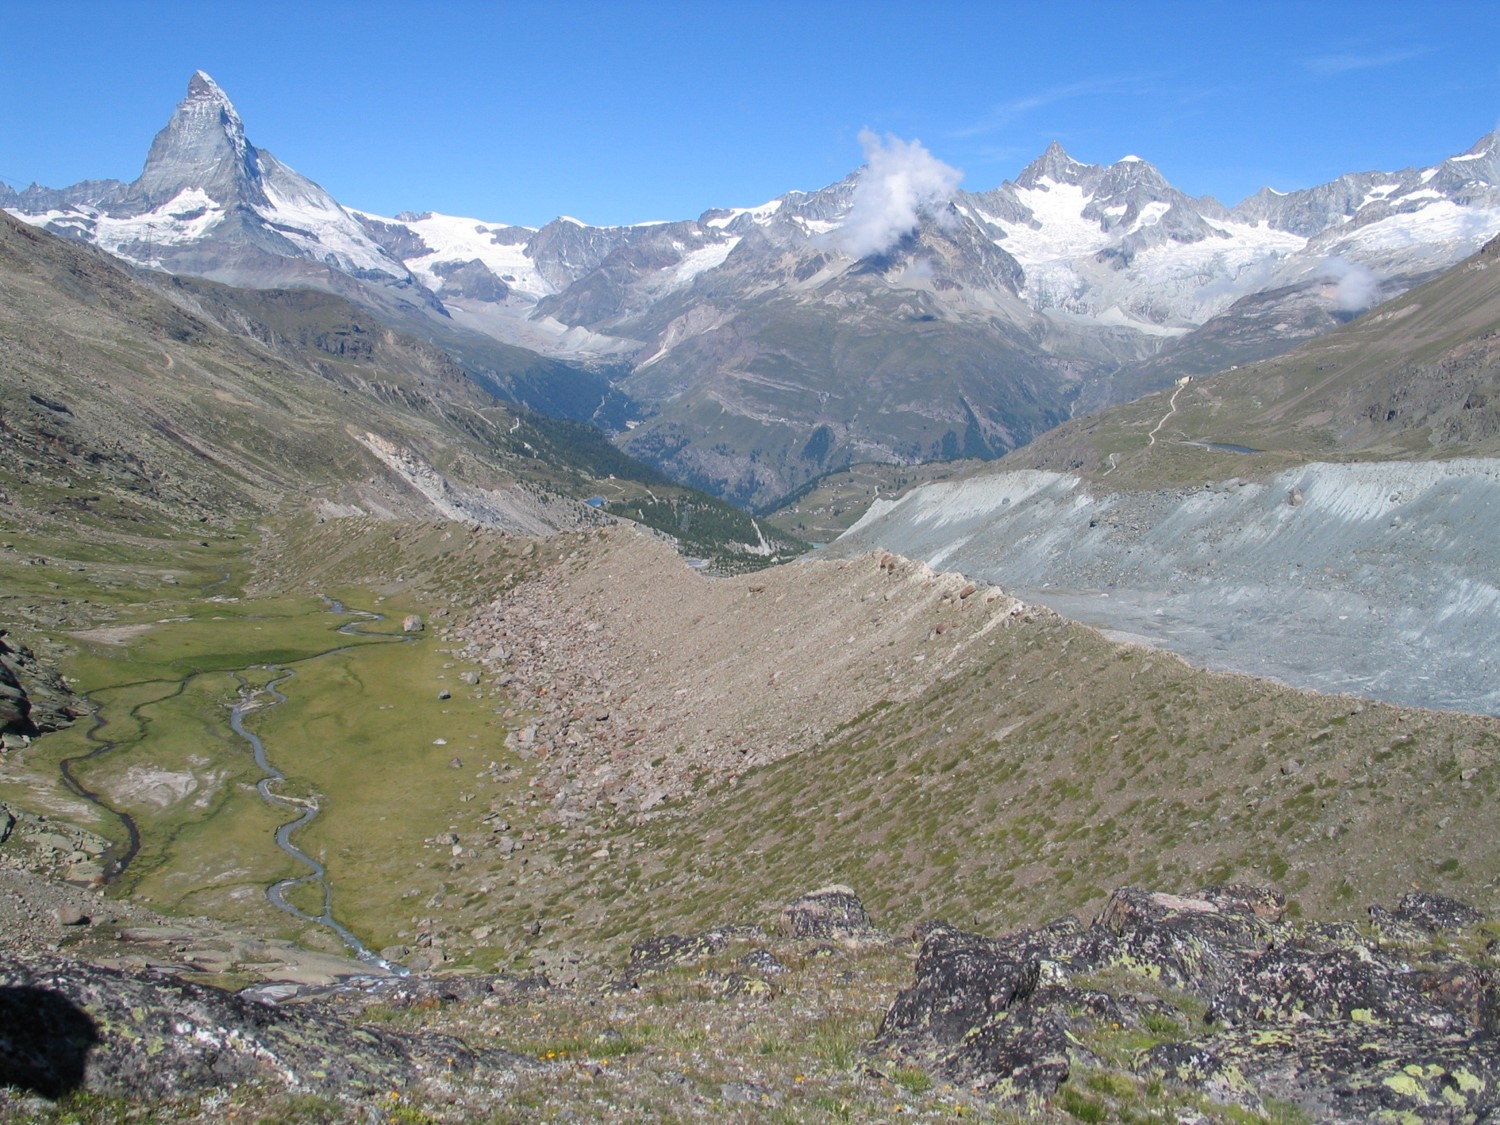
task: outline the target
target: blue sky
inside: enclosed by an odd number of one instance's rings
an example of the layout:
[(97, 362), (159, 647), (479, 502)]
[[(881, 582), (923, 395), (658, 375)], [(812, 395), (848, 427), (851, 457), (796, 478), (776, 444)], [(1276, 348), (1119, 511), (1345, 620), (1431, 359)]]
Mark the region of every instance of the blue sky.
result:
[(1234, 203), (1266, 183), (1283, 190), (1314, 185), (1348, 171), (1422, 165), (1461, 151), (1500, 124), (1500, 3), (1149, 3), (910, 3), (768, 0), (713, 3), (389, 3), (72, 2), (63, 8), (0, 0), (0, 182), (62, 186), (86, 178), (133, 178), (196, 68), (210, 72), (237, 105), (252, 141), (327, 188), (344, 204), (382, 213), (426, 209), (535, 226), (563, 213), (597, 224), (691, 217), (710, 207), (746, 205), (838, 180), (860, 164), (862, 127), (921, 141), (936, 157), (964, 171), (968, 190), (996, 187), (1057, 138), (1079, 160), (1107, 163), (1132, 152), (1154, 162), (1178, 188)]

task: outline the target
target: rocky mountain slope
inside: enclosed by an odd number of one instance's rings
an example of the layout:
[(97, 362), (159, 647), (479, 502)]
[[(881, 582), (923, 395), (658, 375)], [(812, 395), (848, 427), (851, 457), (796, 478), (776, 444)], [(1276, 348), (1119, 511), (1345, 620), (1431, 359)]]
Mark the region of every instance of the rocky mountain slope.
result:
[[(350, 210), (249, 142), (228, 97), (200, 71), (133, 184), (93, 181), (65, 189), (4, 190), (0, 206), (153, 268), (252, 285), (329, 287), (448, 347), (474, 376), (523, 403), (615, 429), (624, 447), (684, 480), (749, 505), (765, 505), (847, 464), (999, 456), (1080, 409), (1116, 402), (1228, 364), (1278, 353), (1458, 260), (1500, 230), (1495, 137), (1428, 168), (1362, 173), (1284, 195), (1267, 189), (1234, 207), (1182, 194), (1146, 161), (1130, 156), (1108, 167), (1077, 163), (1055, 144), (1012, 181), (977, 194), (957, 191), (959, 175), (914, 143), (867, 137), (868, 166), (817, 192), (792, 192), (757, 207), (709, 210), (696, 219), (601, 229), (564, 217), (538, 230), (423, 212), (384, 217)], [(525, 358), (515, 347), (587, 363), (593, 370)]]
[[(35, 529), (80, 524), (113, 529), (232, 525), (298, 492), (340, 510), (417, 514), (441, 504), (495, 526), (540, 531), (583, 520), (581, 506), (521, 488), (512, 468), (525, 460), (502, 450), (516, 418), (487, 397), (442, 353), (399, 335), (347, 305), (314, 311), (306, 295), (291, 293), (267, 301), (317, 327), (259, 341), (240, 312), (246, 335), (231, 334), (209, 318), (210, 295), (176, 302), (141, 285), (106, 256), (0, 217), (0, 252), (7, 279), (0, 305), (4, 336), (0, 373), (5, 385), (3, 424), (11, 454), (1, 472), (8, 520)], [(421, 490), (434, 462), (457, 469), (449, 498)]]
[(1500, 242), (1490, 242), (1480, 254), (1389, 304), (1277, 360), (1229, 372), (1061, 428), (991, 471), (877, 502), (835, 550), (854, 553), (878, 545), (1019, 589), (1071, 616), (1161, 645), (1208, 664), (1315, 687), (1422, 705), (1500, 712), (1493, 675), (1497, 596), (1491, 565), (1500, 431), (1494, 406), (1500, 374)]
[(1367, 928), (1289, 921), (1274, 890), (1228, 884), (1184, 895), (1121, 887), (1090, 926), (1071, 917), (990, 939), (935, 921), (898, 936), (878, 930), (850, 887), (822, 887), (785, 905), (774, 926), (741, 926), (640, 940), (603, 995), (510, 976), (351, 981), (336, 989), (253, 989), (236, 997), (161, 974), (131, 974), (61, 958), (1, 959), (0, 1112), (34, 1116), (60, 1112), (91, 1125), (123, 1112), (186, 1123), (251, 1113), (262, 1119), (424, 1121), (556, 1119), (612, 1112), (643, 1119), (736, 1121), (969, 1117), (980, 1121), (1190, 1117), (1199, 1121), (1446, 1121), (1479, 1117), (1495, 1104), (1494, 997), (1489, 956), (1467, 950), (1494, 930), (1478, 909), (1437, 894), (1409, 893), (1392, 909), (1374, 905)]

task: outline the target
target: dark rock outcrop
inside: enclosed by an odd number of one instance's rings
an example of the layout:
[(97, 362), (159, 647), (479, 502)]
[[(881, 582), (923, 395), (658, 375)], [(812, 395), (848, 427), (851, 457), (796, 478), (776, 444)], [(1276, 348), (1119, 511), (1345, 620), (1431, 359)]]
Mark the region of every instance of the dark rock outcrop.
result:
[(30, 649), (11, 638), (6, 630), (0, 628), (0, 736), (7, 734), (28, 736), (60, 729), (71, 724), (76, 716), (86, 713), (83, 705), (72, 693), (58, 672), (38, 659)]
[(418, 1085), (436, 1090), (456, 1080), (500, 1085), (533, 1062), (500, 1050), (473, 1050), (451, 1037), (427, 1033), (405, 1034), (348, 1023), (325, 1011), (307, 1012), (279, 1008), (163, 975), (135, 974), (54, 958), (21, 961), (0, 956), (0, 1083), (54, 1097), (78, 1088), (109, 1095), (163, 1099), (249, 1080), (336, 1097), (367, 1096)]
[(1166, 1081), (1257, 1113), (1273, 1102), (1290, 1103), (1318, 1122), (1486, 1120), (1500, 1111), (1500, 1006), (1491, 963), (1464, 961), (1454, 938), (1485, 920), (1482, 911), (1434, 895), (1410, 894), (1388, 916), (1428, 939), (1425, 945), (1372, 940), (1353, 926), (1294, 924), (1284, 921), (1281, 895), (1251, 887), (1225, 885), (1182, 896), (1121, 887), (1090, 927), (1070, 919), (992, 939), (936, 923), (918, 928), (923, 943), (913, 982), (893, 1003), (871, 1048), (917, 1063), (1023, 1111), (1041, 1111), (1080, 1068), (1121, 1065), (1103, 1046), (1122, 1033), (1141, 1043), (1127, 1067), (1143, 1082)]

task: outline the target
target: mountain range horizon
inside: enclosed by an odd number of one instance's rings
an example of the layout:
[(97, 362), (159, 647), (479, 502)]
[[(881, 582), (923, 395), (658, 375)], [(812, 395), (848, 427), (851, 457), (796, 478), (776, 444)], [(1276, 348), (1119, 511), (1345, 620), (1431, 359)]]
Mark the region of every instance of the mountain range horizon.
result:
[[(527, 406), (601, 426), (621, 448), (681, 481), (748, 508), (771, 505), (824, 474), (861, 462), (909, 463), (1003, 454), (1075, 413), (1135, 397), (1180, 379), (1283, 351), (1460, 260), (1500, 230), (1496, 136), (1429, 168), (1357, 173), (1298, 192), (1260, 191), (1233, 207), (1181, 193), (1138, 156), (1107, 166), (1079, 164), (1055, 141), (1015, 178), (985, 192), (959, 191), (957, 173), (916, 141), (865, 133), (866, 165), (816, 192), (790, 192), (757, 207), (708, 209), (697, 218), (601, 229), (563, 217), (535, 230), (419, 211), (386, 218), (350, 208), (252, 142), (228, 95), (200, 70), (132, 183), (100, 181), (0, 195), (0, 204), (27, 221), (97, 245), (142, 267), (250, 287), (313, 287), (348, 295), (389, 322), (443, 345), (484, 385)], [(544, 380), (510, 375), (524, 353), (565, 365)]]

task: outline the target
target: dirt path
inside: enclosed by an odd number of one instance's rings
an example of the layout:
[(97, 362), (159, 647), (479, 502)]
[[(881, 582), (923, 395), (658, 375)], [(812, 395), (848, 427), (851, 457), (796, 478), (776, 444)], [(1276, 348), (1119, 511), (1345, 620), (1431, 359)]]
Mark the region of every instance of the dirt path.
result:
[(1157, 423), (1148, 436), (1148, 448), (1155, 445), (1156, 435), (1170, 418), (1176, 413), (1178, 396), (1190, 381), (1190, 377), (1184, 377), (1178, 381), (1169, 401), (1169, 409)]

